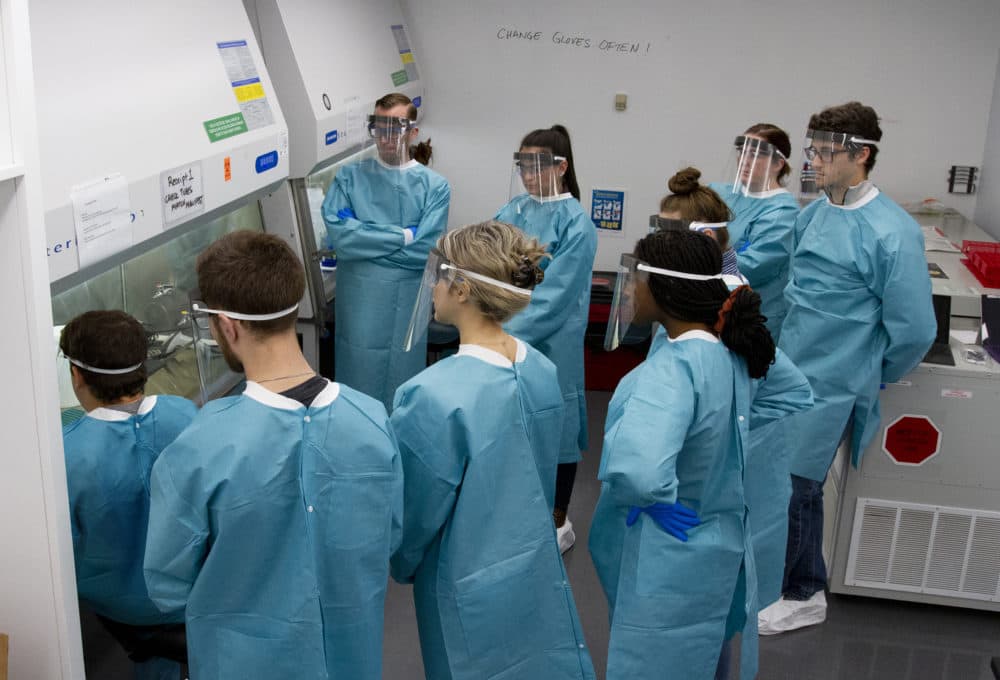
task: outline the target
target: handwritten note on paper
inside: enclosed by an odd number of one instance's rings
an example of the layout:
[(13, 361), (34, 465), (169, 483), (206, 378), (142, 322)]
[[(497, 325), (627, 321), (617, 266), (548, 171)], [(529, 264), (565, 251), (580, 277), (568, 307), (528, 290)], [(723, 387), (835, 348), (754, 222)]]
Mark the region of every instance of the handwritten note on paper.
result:
[(160, 173), (161, 200), (165, 227), (172, 227), (195, 216), (204, 212), (205, 208), (201, 162), (197, 161)]
[(80, 267), (87, 267), (131, 246), (133, 241), (132, 221), (128, 183), (122, 175), (115, 174), (75, 186), (71, 190), (71, 201), (73, 205), (77, 247)]
[(562, 48), (590, 50), (592, 49), (604, 54), (647, 56), (652, 46), (651, 42), (643, 41), (600, 38), (587, 35), (569, 34), (559, 31), (522, 30), (509, 27), (500, 27), (496, 33), (496, 39), (504, 41), (519, 42), (550, 43)]

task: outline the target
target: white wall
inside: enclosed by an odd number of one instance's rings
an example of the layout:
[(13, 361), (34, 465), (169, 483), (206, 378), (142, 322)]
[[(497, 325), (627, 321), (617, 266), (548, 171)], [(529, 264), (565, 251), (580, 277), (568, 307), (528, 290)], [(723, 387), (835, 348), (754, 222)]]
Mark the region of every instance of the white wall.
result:
[[(981, 166), (1000, 43), (1000, 4), (993, 0), (844, 0), (834, 6), (778, 0), (751, 3), (723, 0), (688, 3), (675, 0), (642, 0), (630, 2), (506, 0), (497, 4), (476, 0), (413, 0), (404, 2), (416, 54), (427, 87), (424, 135), (434, 137), (437, 167), (453, 183), (452, 225), (489, 217), (506, 199), (511, 154), (526, 131), (563, 121), (572, 133), (585, 209), (591, 188), (626, 188), (629, 192), (627, 241), (602, 239), (596, 268), (612, 268), (619, 253), (641, 236), (665, 189), (665, 179), (686, 163), (698, 165), (709, 179), (718, 179), (732, 138), (750, 124), (766, 120), (784, 127), (793, 138), (793, 163), (802, 160), (798, 148), (811, 112), (856, 98), (875, 107), (883, 119), (884, 142), (872, 179), (900, 203), (934, 196), (972, 216), (977, 198), (947, 194), (947, 171), (952, 164)], [(602, 39), (638, 43), (639, 54), (601, 51)], [(592, 40), (590, 49), (554, 44), (555, 31)], [(539, 41), (497, 39), (499, 29), (542, 32)], [(629, 93), (629, 111), (613, 112), (614, 92)]]
[(37, 134), (26, 0), (0, 0), (0, 70), (5, 70), (8, 92), (0, 92), (0, 107), (8, 107), (10, 125), (0, 126), (0, 134), (10, 137), (13, 160), (24, 172), (13, 179), (0, 180), (0, 305), (3, 326), (0, 343), (4, 379), (0, 397), (0, 430), (3, 434), (0, 479), (0, 631), (10, 635), (10, 677), (19, 680), (78, 680), (84, 675), (69, 523), (69, 514), (59, 422), (52, 325), (46, 267), (41, 186), (38, 170)]
[(985, 150), (978, 185), (978, 196), (975, 215), (975, 222), (994, 237), (1000, 240), (1000, 69), (994, 86), (991, 112)]

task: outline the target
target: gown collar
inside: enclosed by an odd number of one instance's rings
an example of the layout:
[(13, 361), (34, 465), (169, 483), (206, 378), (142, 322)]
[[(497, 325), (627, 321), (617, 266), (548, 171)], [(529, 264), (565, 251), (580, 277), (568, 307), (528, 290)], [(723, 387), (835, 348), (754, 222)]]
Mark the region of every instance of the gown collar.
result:
[[(110, 422), (119, 422), (129, 420), (133, 415), (127, 412), (104, 407), (98, 407), (87, 413), (87, 416), (101, 421)], [(150, 412), (155, 406), (157, 399), (157, 395), (153, 395), (144, 397), (135, 416), (141, 416)]]
[[(514, 365), (505, 356), (495, 351), (479, 345), (471, 344), (461, 344), (456, 356), (469, 356), (499, 367), (510, 368)], [(517, 346), (515, 358), (517, 363), (521, 363), (525, 360), (527, 353), (526, 345), (519, 338), (514, 338), (515, 342)]]
[[(301, 402), (268, 390), (258, 383), (248, 380), (243, 395), (268, 407), (292, 411), (306, 408)], [(330, 404), (338, 398), (340, 390), (340, 384), (329, 380), (327, 385), (314, 399), (308, 408), (321, 408)]]
[(419, 165), (418, 161), (411, 159), (405, 163), (397, 166), (388, 164), (382, 161), (380, 157), (376, 156), (375, 159), (379, 165), (388, 170), (401, 171), (408, 170)]
[(829, 200), (828, 196), (826, 200), (832, 207), (845, 210), (855, 210), (865, 206), (876, 198), (880, 193), (879, 189), (867, 179), (859, 184), (848, 188), (843, 205), (832, 204)]
[(667, 334), (666, 336), (669, 342), (679, 342), (698, 339), (714, 343), (719, 343), (720, 339), (713, 334), (703, 330), (691, 330), (683, 333), (675, 338), (671, 338)]

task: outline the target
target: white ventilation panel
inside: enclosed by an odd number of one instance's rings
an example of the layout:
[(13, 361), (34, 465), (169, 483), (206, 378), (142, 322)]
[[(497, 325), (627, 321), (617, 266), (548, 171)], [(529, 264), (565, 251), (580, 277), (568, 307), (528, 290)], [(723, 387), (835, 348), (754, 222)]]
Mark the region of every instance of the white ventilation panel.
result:
[(902, 591), (977, 600), (1000, 601), (1000, 513), (862, 498), (858, 498), (852, 535), (845, 585)]

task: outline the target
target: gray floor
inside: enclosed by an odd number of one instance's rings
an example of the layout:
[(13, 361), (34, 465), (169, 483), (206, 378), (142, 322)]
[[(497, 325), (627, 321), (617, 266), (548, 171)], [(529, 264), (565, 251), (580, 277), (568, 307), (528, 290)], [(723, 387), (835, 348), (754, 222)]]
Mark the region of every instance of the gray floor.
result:
[[(772, 680), (993, 680), (989, 665), (991, 655), (1000, 655), (1000, 615), (973, 610), (912, 604), (877, 599), (829, 595), (829, 620), (820, 626), (761, 640), (760, 679)], [(596, 479), (601, 438), (609, 393), (588, 393), (591, 447), (593, 453), (585, 458), (579, 470), (570, 513), (577, 535), (577, 546), (564, 556), (589, 646), (599, 677), (603, 679), (609, 630), (606, 603), (585, 547), (592, 513), (600, 487)], [(410, 588), (391, 584), (386, 609), (384, 656), (384, 677), (393, 680), (423, 680), (423, 675)], [(132, 678), (127, 660), (90, 617), (84, 617), (85, 652), (89, 678)]]

